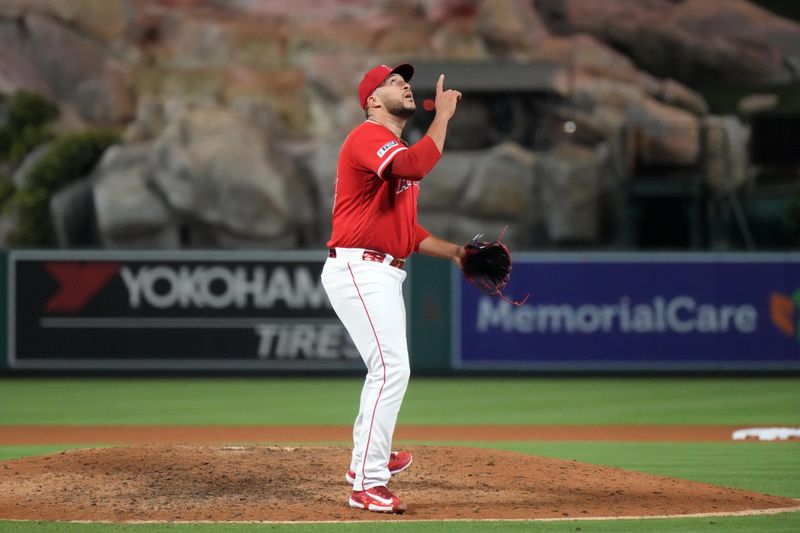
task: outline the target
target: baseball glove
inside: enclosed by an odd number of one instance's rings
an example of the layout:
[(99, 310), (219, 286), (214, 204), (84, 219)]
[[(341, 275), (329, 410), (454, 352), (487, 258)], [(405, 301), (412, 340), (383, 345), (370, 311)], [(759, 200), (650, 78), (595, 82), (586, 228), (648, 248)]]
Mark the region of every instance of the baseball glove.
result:
[(500, 297), (506, 301), (515, 305), (521, 305), (527, 301), (529, 294), (519, 301), (511, 300), (501, 293), (509, 281), (512, 268), (512, 260), (510, 250), (502, 241), (502, 237), (508, 227), (507, 225), (496, 240), (491, 242), (481, 240), (483, 235), (479, 234), (464, 246), (465, 254), (461, 261), (462, 271), (467, 280), (487, 295)]

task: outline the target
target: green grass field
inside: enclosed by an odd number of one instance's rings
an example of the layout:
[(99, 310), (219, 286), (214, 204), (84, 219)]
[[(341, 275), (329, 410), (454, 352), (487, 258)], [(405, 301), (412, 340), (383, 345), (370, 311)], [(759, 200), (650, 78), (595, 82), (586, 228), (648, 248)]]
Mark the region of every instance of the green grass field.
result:
[[(580, 379), (460, 378), (436, 379), (412, 378), (400, 416), (399, 424), (459, 425), (464, 424), (554, 424), (577, 425), (629, 424), (800, 424), (800, 379)], [(142, 424), (186, 425), (313, 424), (352, 424), (361, 380), (344, 378), (220, 379), (129, 379), (0, 379), (0, 425), (91, 424), (127, 425)]]
[[(660, 425), (685, 424), (786, 425), (800, 428), (800, 378), (777, 379), (477, 379), (412, 379), (398, 424), (434, 425), (477, 424), (554, 424), (577, 425), (627, 424)], [(361, 383), (356, 379), (130, 379), (0, 379), (0, 433), (3, 425), (186, 425), (351, 424)], [(558, 442), (451, 442), (446, 444), (497, 448), (545, 456), (582, 460), (800, 499), (800, 442), (780, 443), (734, 442), (690, 443)], [(0, 532), (188, 532), (357, 532), (374, 530), (398, 532), (509, 531), (563, 532), (794, 531), (800, 531), (800, 512), (766, 516), (639, 520), (530, 522), (467, 522), (291, 525), (277, 524), (212, 525), (154, 524), (130, 525), (0, 521)], [(39, 445), (35, 446), (0, 446), (0, 460), (53, 452), (78, 446)]]

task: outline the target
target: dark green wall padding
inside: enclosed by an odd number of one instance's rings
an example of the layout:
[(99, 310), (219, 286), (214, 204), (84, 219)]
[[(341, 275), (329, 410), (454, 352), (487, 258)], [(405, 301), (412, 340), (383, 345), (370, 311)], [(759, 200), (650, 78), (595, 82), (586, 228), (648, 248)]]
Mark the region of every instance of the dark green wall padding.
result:
[(447, 261), (415, 254), (409, 262), (410, 299), (407, 303), (409, 350), (412, 374), (441, 374), (450, 371), (452, 302), (451, 295), (451, 264)]

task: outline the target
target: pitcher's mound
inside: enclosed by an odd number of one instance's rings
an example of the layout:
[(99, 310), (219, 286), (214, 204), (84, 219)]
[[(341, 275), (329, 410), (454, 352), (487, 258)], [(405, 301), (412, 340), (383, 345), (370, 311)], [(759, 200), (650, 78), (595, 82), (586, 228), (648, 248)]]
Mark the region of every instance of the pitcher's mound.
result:
[(349, 461), (349, 450), (343, 447), (205, 446), (143, 446), (80, 450), (3, 462), (0, 479), (0, 519), (143, 521), (295, 521), (403, 519), (520, 519), (648, 516), (738, 512), (798, 507), (799, 501), (609, 467), (494, 450), (451, 447), (414, 447), (412, 468), (392, 479), (390, 486), (406, 503), (409, 511), (401, 517), (350, 509), (346, 504), (351, 489), (343, 480)]

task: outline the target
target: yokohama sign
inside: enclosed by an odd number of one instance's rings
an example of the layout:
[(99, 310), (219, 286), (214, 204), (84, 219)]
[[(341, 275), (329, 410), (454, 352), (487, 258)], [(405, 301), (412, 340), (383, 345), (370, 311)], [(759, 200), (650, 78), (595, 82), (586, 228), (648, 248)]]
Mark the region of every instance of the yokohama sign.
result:
[(318, 254), (297, 252), (285, 254), (198, 253), (30, 252), (14, 251), (9, 256), (9, 364), (18, 368), (148, 369), (295, 370), (317, 371), (361, 368), (361, 361), (348, 336), (331, 309), (319, 279), (322, 261)]

